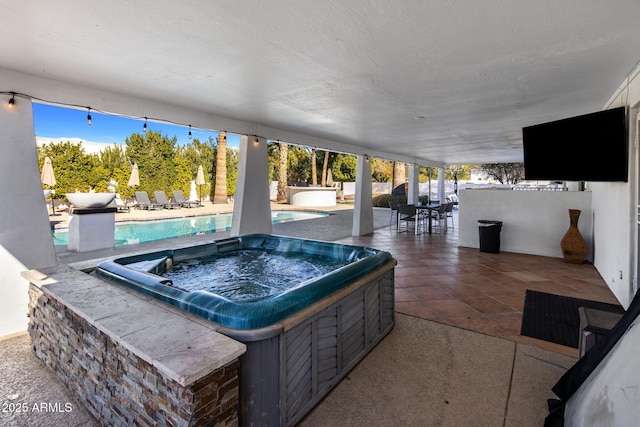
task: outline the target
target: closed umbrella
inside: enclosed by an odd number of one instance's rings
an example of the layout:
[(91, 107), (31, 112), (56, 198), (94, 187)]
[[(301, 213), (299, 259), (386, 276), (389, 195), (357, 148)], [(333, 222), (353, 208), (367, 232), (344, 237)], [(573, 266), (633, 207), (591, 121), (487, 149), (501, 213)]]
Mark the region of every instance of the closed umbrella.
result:
[(329, 168), (327, 172), (327, 175), (326, 184), (328, 187), (332, 187), (334, 183), (331, 169)]
[(45, 157), (43, 166), (41, 174), (41, 180), (43, 184), (52, 187), (56, 185), (56, 181), (54, 171), (52, 165), (51, 159), (47, 156)]
[(199, 190), (199, 196), (200, 198), (199, 205), (201, 205), (202, 196), (201, 191), (201, 186), (205, 184), (204, 174), (203, 169), (204, 168), (200, 165), (197, 172), (196, 182), (195, 182), (197, 186), (198, 184)]
[[(45, 157), (43, 166), (41, 174), (41, 180), (42, 184), (46, 185), (51, 189), (56, 185), (56, 181), (54, 171), (52, 165), (51, 159), (47, 156)], [(55, 215), (55, 208), (53, 198), (51, 199), (52, 209), (52, 215)]]
[(128, 183), (129, 188), (130, 187), (135, 187), (140, 185), (139, 180), (139, 172), (138, 168), (137, 163), (134, 163)]

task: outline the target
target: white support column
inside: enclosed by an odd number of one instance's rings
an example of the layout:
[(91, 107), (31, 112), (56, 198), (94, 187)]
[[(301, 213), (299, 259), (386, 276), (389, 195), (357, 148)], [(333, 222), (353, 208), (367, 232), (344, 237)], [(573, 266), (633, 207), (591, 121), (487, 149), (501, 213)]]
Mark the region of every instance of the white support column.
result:
[(408, 189), (408, 204), (412, 204), (417, 205), (419, 193), (419, 172), (418, 165), (414, 163), (409, 164)]
[(36, 151), (32, 106), (31, 100), (15, 96), (15, 103), (12, 108), (8, 108), (9, 95), (1, 95), (0, 101), (0, 148), (3, 153), (0, 157), (0, 192), (4, 202), (0, 206), (0, 262), (3, 266), (0, 270), (0, 312), (2, 316), (0, 323), (0, 337), (27, 330), (28, 281), (19, 274), (24, 270), (57, 265), (57, 260), (49, 220), (41, 183)]
[(231, 232), (231, 236), (256, 233), (270, 234), (272, 231), (271, 212), (269, 195), (268, 172), (268, 157), (266, 140), (262, 138), (243, 135), (240, 139), (240, 145), (237, 184), (234, 202), (234, 209)]
[(368, 156), (358, 155), (356, 169), (356, 180), (355, 199), (352, 236), (362, 236), (370, 234), (374, 232), (373, 223), (372, 187), (370, 160)]
[(445, 202), (445, 172), (444, 168), (438, 168), (438, 191), (437, 195), (438, 199), (441, 202)]

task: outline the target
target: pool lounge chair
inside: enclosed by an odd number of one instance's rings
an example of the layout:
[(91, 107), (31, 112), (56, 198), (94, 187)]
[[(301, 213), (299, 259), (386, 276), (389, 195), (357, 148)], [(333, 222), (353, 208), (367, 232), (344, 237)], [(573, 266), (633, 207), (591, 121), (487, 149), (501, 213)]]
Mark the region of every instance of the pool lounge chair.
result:
[(135, 191), (135, 197), (137, 204), (137, 208), (143, 210), (162, 210), (163, 205), (158, 203), (152, 203), (149, 198), (148, 194), (144, 191)]
[(191, 201), (186, 199), (182, 191), (178, 190), (174, 190), (173, 193), (174, 200), (179, 203), (180, 203), (182, 207), (190, 208), (193, 207), (197, 207), (199, 206), (199, 202), (195, 201)]
[(117, 212), (121, 213), (128, 212), (130, 211), (130, 207), (127, 205), (126, 201), (123, 201), (120, 197), (118, 193), (114, 199), (115, 206), (117, 207)]
[(177, 202), (174, 202), (170, 201), (164, 191), (155, 191), (154, 194), (156, 202), (163, 205), (163, 208), (170, 209), (177, 209), (181, 208), (181, 204)]

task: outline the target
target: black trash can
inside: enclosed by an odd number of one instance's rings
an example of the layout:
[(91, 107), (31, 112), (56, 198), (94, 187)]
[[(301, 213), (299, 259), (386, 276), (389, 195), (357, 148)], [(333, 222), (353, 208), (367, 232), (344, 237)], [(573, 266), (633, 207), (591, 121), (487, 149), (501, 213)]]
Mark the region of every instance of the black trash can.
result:
[(480, 251), (488, 253), (500, 253), (500, 234), (502, 226), (502, 221), (482, 220), (478, 220)]

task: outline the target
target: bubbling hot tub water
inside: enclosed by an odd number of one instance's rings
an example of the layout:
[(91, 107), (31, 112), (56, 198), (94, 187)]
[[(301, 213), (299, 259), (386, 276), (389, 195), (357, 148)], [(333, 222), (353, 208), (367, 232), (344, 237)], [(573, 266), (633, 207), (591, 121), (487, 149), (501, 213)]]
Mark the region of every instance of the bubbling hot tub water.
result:
[(229, 254), (198, 259), (183, 260), (161, 275), (171, 280), (174, 287), (188, 292), (198, 290), (208, 291), (237, 302), (254, 302), (280, 294), (300, 283), (329, 273), (348, 264), (348, 261), (320, 255), (277, 253), (255, 250), (240, 250)]

